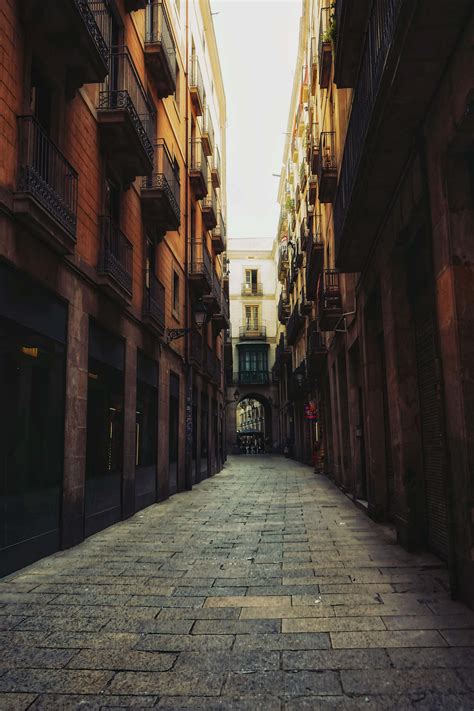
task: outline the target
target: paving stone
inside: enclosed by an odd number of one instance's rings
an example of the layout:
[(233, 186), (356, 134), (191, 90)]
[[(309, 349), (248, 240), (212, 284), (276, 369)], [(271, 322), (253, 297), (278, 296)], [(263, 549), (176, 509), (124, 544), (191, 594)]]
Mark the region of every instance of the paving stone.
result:
[(4, 631), (11, 630), (17, 627), (21, 622), (25, 620), (25, 616), (15, 615), (4, 615), (0, 614), (0, 631)]
[[(463, 668), (474, 669), (474, 648), (467, 648), (453, 647), (449, 648), (402, 649), (387, 649), (387, 653), (394, 667), (406, 669), (415, 668), (435, 668), (439, 667), (452, 668)], [(474, 675), (474, 671), (470, 672)]]
[(147, 633), (184, 634), (188, 634), (193, 624), (193, 619), (165, 619), (160, 617), (157, 619), (148, 619), (138, 620), (134, 619), (128, 620), (125, 618), (109, 620), (103, 629), (104, 632), (124, 632)]
[(241, 616), (241, 612), (240, 608), (218, 608), (204, 607), (199, 609), (193, 608), (165, 608), (160, 611), (158, 617), (159, 620), (171, 620), (175, 619), (192, 620), (205, 619), (209, 620), (218, 619), (239, 619)]
[(0, 708), (3, 711), (23, 711), (31, 707), (32, 702), (37, 698), (37, 694), (17, 693), (0, 693)]
[(243, 600), (242, 597), (222, 597), (210, 598), (206, 600), (204, 607), (255, 607), (263, 607), (275, 605), (280, 606), (282, 605), (291, 606), (291, 596), (265, 596), (263, 600), (261, 596), (256, 596), (246, 595)]
[(339, 618), (333, 617), (320, 618), (290, 619), (282, 619), (282, 633), (314, 632), (353, 631), (378, 630), (385, 630), (386, 628), (381, 618), (377, 617), (353, 617)]
[(398, 631), (348, 632), (331, 632), (331, 639), (333, 648), (361, 648), (380, 647), (384, 648), (395, 647), (433, 647), (446, 646), (446, 642), (437, 631), (426, 631)]
[(0, 650), (0, 670), (22, 668), (39, 668), (51, 669), (64, 667), (76, 654), (76, 650), (49, 649), (38, 647), (16, 646), (10, 646)]
[(240, 619), (284, 619), (326, 617), (334, 617), (334, 607), (322, 605), (289, 607), (287, 604), (280, 605), (276, 604), (266, 607), (256, 607), (242, 608), (240, 615)]
[(230, 673), (225, 686), (225, 693), (238, 695), (242, 697), (269, 693), (281, 696), (291, 696), (307, 694), (315, 694), (319, 695), (340, 693), (341, 687), (338, 675), (334, 672), (328, 671), (304, 671), (296, 672), (279, 671), (275, 672), (258, 672), (254, 674), (248, 674)]
[(425, 629), (450, 630), (474, 628), (474, 614), (470, 615), (434, 615), (405, 616), (393, 616), (385, 618), (382, 616), (387, 629), (399, 630), (418, 629)]
[(332, 670), (355, 669), (368, 669), (389, 668), (391, 665), (391, 660), (386, 651), (379, 649), (365, 649), (361, 650), (343, 649), (333, 649), (329, 650), (321, 650), (286, 652), (282, 652), (282, 661), (283, 669), (290, 670)]
[(117, 696), (95, 695), (85, 693), (80, 695), (75, 695), (45, 694), (38, 697), (32, 706), (28, 707), (34, 711), (99, 711), (104, 708), (113, 709), (120, 709), (133, 708), (137, 711), (140, 709), (148, 709), (156, 705), (158, 697), (154, 696), (124, 695)]
[(116, 694), (128, 694), (133, 693), (159, 695), (176, 695), (180, 696), (187, 695), (219, 696), (225, 680), (225, 675), (198, 669), (178, 673), (170, 672), (118, 672), (107, 688), (107, 693)]
[(55, 692), (64, 693), (98, 693), (105, 688), (112, 677), (113, 673), (93, 670), (80, 671), (65, 669), (14, 669), (6, 672), (0, 679), (0, 691), (7, 691), (41, 693)]
[(209, 634), (213, 635), (220, 634), (240, 634), (238, 635), (247, 634), (276, 633), (280, 632), (281, 624), (279, 620), (270, 619), (262, 620), (242, 620), (200, 620), (196, 621), (191, 632), (197, 635)]
[(360, 694), (395, 693), (422, 693), (428, 691), (435, 691), (452, 693), (465, 691), (465, 685), (453, 670), (446, 670), (442, 669), (430, 670), (419, 669), (414, 670), (385, 669), (381, 670), (373, 669), (371, 670), (359, 670), (355, 671), (345, 670), (341, 671), (341, 677), (343, 688), (346, 693)]
[(230, 671), (242, 673), (252, 673), (258, 671), (265, 671), (278, 670), (280, 666), (280, 655), (278, 651), (269, 651), (259, 650), (244, 653), (222, 652), (193, 653), (181, 652), (177, 661), (173, 668), (174, 671), (178, 672), (182, 670), (197, 668), (217, 672)]
[(134, 649), (147, 651), (152, 650), (167, 652), (194, 651), (201, 652), (219, 650), (229, 650), (234, 643), (235, 635), (192, 635), (188, 636), (184, 635), (170, 635), (160, 634), (156, 635), (150, 634), (142, 637), (139, 642), (135, 645)]
[(323, 633), (301, 634), (263, 634), (241, 635), (237, 635), (233, 648), (233, 652), (239, 652), (257, 649), (276, 650), (301, 650), (326, 649), (330, 647), (330, 639), (328, 634)]
[(458, 630), (442, 630), (441, 634), (446, 641), (450, 646), (474, 646), (474, 629), (463, 630), (462, 629)]
[(204, 697), (169, 697), (163, 696), (156, 707), (164, 711), (193, 711), (200, 709), (208, 711), (281, 711), (281, 704), (280, 700), (274, 697), (265, 695), (256, 695), (249, 699), (226, 695), (223, 695), (217, 698)]
[(68, 664), (68, 668), (75, 669), (101, 669), (121, 671), (130, 671), (134, 670), (145, 671), (167, 671), (172, 668), (177, 658), (176, 654), (163, 653), (152, 651), (118, 650), (112, 649), (87, 649), (80, 652), (74, 656)]
[(42, 646), (47, 647), (70, 649), (71, 648), (102, 648), (125, 649), (130, 648), (140, 640), (140, 634), (115, 632), (81, 633), (76, 633), (58, 632), (50, 635), (42, 640)]
[(143, 596), (133, 596), (128, 602), (128, 606), (161, 607), (202, 607), (206, 597), (185, 596), (175, 597)]

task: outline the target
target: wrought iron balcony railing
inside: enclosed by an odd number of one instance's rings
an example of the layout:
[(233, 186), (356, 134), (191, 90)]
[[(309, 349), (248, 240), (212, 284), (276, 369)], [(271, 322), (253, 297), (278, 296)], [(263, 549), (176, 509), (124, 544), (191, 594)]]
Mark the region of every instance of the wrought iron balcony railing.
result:
[(192, 54), (190, 61), (189, 84), (189, 88), (194, 108), (197, 115), (200, 116), (203, 114), (205, 102), (205, 96), (204, 85), (199, 62), (196, 54)]
[(203, 278), (211, 291), (212, 288), (213, 280), (213, 271), (212, 260), (206, 245), (203, 240), (193, 240), (190, 245), (191, 250), (190, 271), (190, 277), (198, 279)]
[(204, 152), (201, 139), (194, 139), (190, 141), (190, 161), (189, 168), (190, 180), (197, 199), (203, 199), (208, 194), (208, 165), (206, 156)]
[(292, 312), (289, 318), (286, 329), (287, 339), (288, 345), (294, 345), (302, 328), (304, 324), (304, 319), (301, 314), (298, 304), (295, 304), (293, 308)]
[(118, 109), (124, 109), (128, 114), (145, 153), (152, 168), (154, 156), (154, 117), (146, 93), (127, 47), (111, 47), (109, 74), (102, 86), (99, 95), (98, 112), (114, 112)]
[(142, 181), (142, 190), (145, 194), (157, 191), (160, 196), (160, 202), (166, 203), (160, 206), (159, 213), (153, 215), (153, 220), (160, 221), (160, 213), (166, 229), (176, 229), (180, 223), (180, 181), (178, 172), (172, 159), (164, 139), (158, 139), (155, 145), (155, 150), (154, 169), (152, 175), (144, 177)]
[(258, 340), (262, 340), (266, 339), (266, 326), (257, 322), (249, 321), (239, 327), (239, 336), (241, 340), (250, 340), (254, 339)]
[(110, 20), (110, 11), (107, 4), (104, 0), (73, 0), (82, 17), (89, 34), (95, 45), (105, 67), (108, 67), (109, 57), (108, 34), (102, 27), (102, 18)]
[[(221, 209), (222, 208), (218, 207), (218, 212), (217, 223), (212, 232), (212, 240), (214, 249), (217, 255), (221, 253), (226, 250), (226, 228)], [(228, 270), (228, 265), (226, 267)]]
[(206, 108), (203, 115), (202, 132), (202, 141), (204, 150), (207, 156), (212, 156), (214, 149), (214, 129), (212, 123), (209, 107)]
[(253, 283), (243, 282), (241, 286), (241, 296), (259, 296), (263, 295), (263, 285), (261, 282), (257, 282)]
[(159, 330), (164, 330), (165, 326), (165, 288), (153, 272), (147, 271), (145, 278), (144, 298), (143, 307), (143, 317), (150, 318)]
[(211, 230), (215, 228), (217, 224), (217, 219), (218, 215), (217, 210), (217, 199), (215, 190), (212, 186), (212, 182), (209, 182), (207, 193), (207, 196), (202, 201), (202, 211), (203, 221), (207, 229)]
[(327, 331), (334, 330), (342, 314), (342, 300), (340, 286), (340, 275), (338, 270), (323, 270), (320, 275), (318, 286), (318, 307), (319, 329), (323, 331)]
[(265, 385), (269, 383), (269, 374), (268, 370), (245, 370), (238, 372), (238, 383), (244, 385)]
[(336, 190), (337, 184), (336, 141), (336, 136), (335, 132), (326, 132), (321, 132), (319, 147), (317, 170), (319, 193), (319, 199), (321, 203), (326, 203), (333, 202)]
[(153, 77), (159, 96), (163, 98), (173, 93), (176, 87), (176, 74), (177, 70), (176, 49), (172, 32), (166, 9), (162, 0), (157, 0), (147, 5), (145, 16), (145, 58)]
[(347, 209), (351, 200), (353, 189), (358, 176), (358, 168), (364, 149), (369, 125), (380, 86), (386, 59), (391, 46), (403, 0), (379, 0), (372, 4), (357, 81), (355, 87), (350, 116), (345, 141), (338, 188), (334, 208), (334, 223), (336, 247), (337, 253), (341, 241)]
[(319, 71), (319, 84), (321, 88), (328, 88), (329, 84), (332, 60), (332, 43), (334, 39), (335, 27), (335, 18), (333, 6), (331, 6), (321, 8), (320, 17), (318, 49)]
[(101, 242), (98, 269), (99, 274), (111, 279), (131, 297), (132, 291), (133, 247), (132, 244), (108, 216), (101, 216), (100, 220), (101, 234)]
[(220, 187), (221, 179), (221, 159), (219, 150), (218, 146), (216, 146), (212, 156), (211, 175), (212, 183), (215, 188)]
[(19, 134), (19, 168), (17, 193), (31, 196), (75, 241), (77, 216), (78, 174), (42, 128), (33, 116), (19, 116), (18, 120)]

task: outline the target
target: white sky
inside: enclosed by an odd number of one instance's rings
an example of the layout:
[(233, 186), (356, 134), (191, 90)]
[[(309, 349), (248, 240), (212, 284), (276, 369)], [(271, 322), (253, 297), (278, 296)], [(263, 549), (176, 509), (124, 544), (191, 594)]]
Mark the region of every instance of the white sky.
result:
[(279, 212), (277, 198), (279, 180), (271, 174), (280, 173), (297, 50), (302, 2), (298, 0), (211, 0), (214, 24), (218, 45), (227, 102), (227, 188), (228, 208), (227, 233), (230, 238), (274, 239), (276, 232)]

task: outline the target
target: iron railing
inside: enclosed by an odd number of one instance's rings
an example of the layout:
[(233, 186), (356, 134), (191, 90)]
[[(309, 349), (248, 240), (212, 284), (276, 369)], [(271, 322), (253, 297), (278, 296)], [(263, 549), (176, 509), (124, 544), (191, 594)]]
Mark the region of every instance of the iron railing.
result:
[(203, 118), (203, 123), (202, 130), (203, 134), (206, 134), (210, 149), (210, 154), (212, 154), (214, 149), (214, 129), (212, 123), (210, 112), (209, 108), (207, 107), (204, 113)]
[(337, 168), (335, 145), (335, 132), (324, 131), (320, 134), (319, 149), (317, 164), (317, 172), (319, 182), (327, 171), (335, 172)]
[(326, 348), (322, 333), (318, 330), (318, 323), (316, 319), (309, 324), (307, 334), (307, 348), (308, 356), (320, 355), (321, 353), (326, 352)]
[(212, 164), (212, 173), (216, 174), (216, 178), (218, 179), (218, 182), (220, 182), (221, 170), (221, 159), (219, 149), (217, 145), (213, 153)]
[(197, 91), (200, 97), (201, 103), (205, 102), (204, 101), (204, 85), (200, 65), (196, 54), (192, 54), (190, 61), (189, 86), (190, 90), (194, 90)]
[(191, 261), (190, 270), (192, 274), (198, 275), (203, 275), (207, 277), (209, 284), (212, 284), (213, 273), (212, 260), (206, 245), (204, 241), (200, 240), (194, 240), (190, 242), (191, 250)]
[(163, 191), (167, 196), (178, 223), (180, 222), (180, 183), (179, 174), (173, 161), (164, 139), (158, 139), (155, 145), (154, 172), (149, 176), (142, 177), (142, 189), (146, 190), (159, 189)]
[(176, 48), (166, 10), (164, 4), (161, 0), (158, 0), (147, 5), (145, 19), (145, 44), (161, 44), (166, 60), (168, 70), (171, 78), (174, 85), (176, 85), (176, 70), (177, 66), (176, 55)]
[(266, 326), (254, 321), (249, 320), (244, 323), (239, 329), (239, 337), (244, 340), (249, 339), (266, 339)]
[(208, 188), (207, 196), (202, 200), (202, 209), (212, 213), (217, 222), (217, 199), (215, 190), (212, 186), (212, 183), (209, 183)]
[(78, 174), (42, 128), (33, 116), (18, 116), (19, 132), (19, 164), (18, 191), (29, 194), (58, 221), (61, 226), (74, 238), (76, 234), (77, 216)]
[(225, 223), (223, 217), (221, 207), (218, 208), (217, 224), (213, 231), (213, 237), (218, 238), (224, 239), (226, 234), (226, 230)]
[(318, 285), (318, 313), (321, 316), (328, 312), (341, 310), (340, 309), (342, 305), (340, 286), (340, 274), (338, 270), (330, 270), (326, 269), (321, 272)]
[(319, 35), (318, 44), (318, 60), (321, 68), (322, 60), (323, 44), (331, 42), (330, 31), (332, 19), (332, 15), (333, 9), (329, 6), (321, 8), (320, 14)]
[(293, 345), (296, 341), (298, 335), (304, 323), (304, 319), (301, 315), (300, 310), (298, 304), (295, 304), (292, 312), (289, 318), (286, 329), (287, 337), (287, 341), (289, 345)]
[(111, 47), (109, 65), (109, 75), (101, 86), (98, 109), (102, 111), (109, 111), (122, 108), (127, 111), (135, 128), (146, 153), (152, 162), (154, 155), (154, 115), (149, 104), (146, 93), (127, 47)]
[(110, 9), (106, 0), (74, 0), (75, 3), (81, 15), (89, 33), (95, 44), (104, 64), (108, 66), (109, 60), (109, 43)]
[(194, 139), (190, 141), (190, 170), (200, 172), (206, 185), (208, 184), (208, 163), (203, 148), (201, 139)]
[(359, 164), (364, 151), (367, 134), (374, 107), (378, 94), (387, 57), (393, 41), (399, 15), (403, 0), (375, 0), (371, 8), (357, 80), (355, 87), (350, 117), (346, 137), (337, 193), (335, 198), (334, 213), (334, 222), (336, 245), (337, 250), (340, 243), (347, 208), (351, 199), (358, 172)]
[(259, 296), (263, 295), (263, 285), (261, 282), (257, 282), (253, 283), (243, 282), (241, 286), (241, 294), (244, 296)]
[(144, 315), (151, 317), (161, 328), (165, 328), (165, 288), (161, 282), (159, 281), (154, 273), (147, 270), (145, 277), (145, 284), (143, 310)]
[(246, 370), (238, 372), (238, 384), (259, 385), (264, 385), (268, 384), (269, 380), (269, 374), (268, 370)]
[(108, 216), (101, 216), (100, 220), (101, 236), (101, 245), (100, 249), (98, 270), (100, 274), (109, 276), (115, 280), (127, 293), (132, 294), (133, 245)]

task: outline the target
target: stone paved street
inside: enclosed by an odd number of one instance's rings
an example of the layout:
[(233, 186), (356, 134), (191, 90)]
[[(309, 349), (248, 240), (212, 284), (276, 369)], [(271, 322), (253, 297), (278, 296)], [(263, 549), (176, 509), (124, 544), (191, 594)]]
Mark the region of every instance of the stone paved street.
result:
[(89, 709), (114, 708), (294, 710), (299, 709), (474, 709), (474, 613), (449, 598), (444, 566), (432, 555), (411, 555), (395, 544), (390, 528), (375, 524), (326, 478), (316, 477), (310, 468), (278, 457), (233, 457), (219, 475), (98, 534), (77, 547), (44, 560), (4, 580), (0, 587), (0, 709)]

